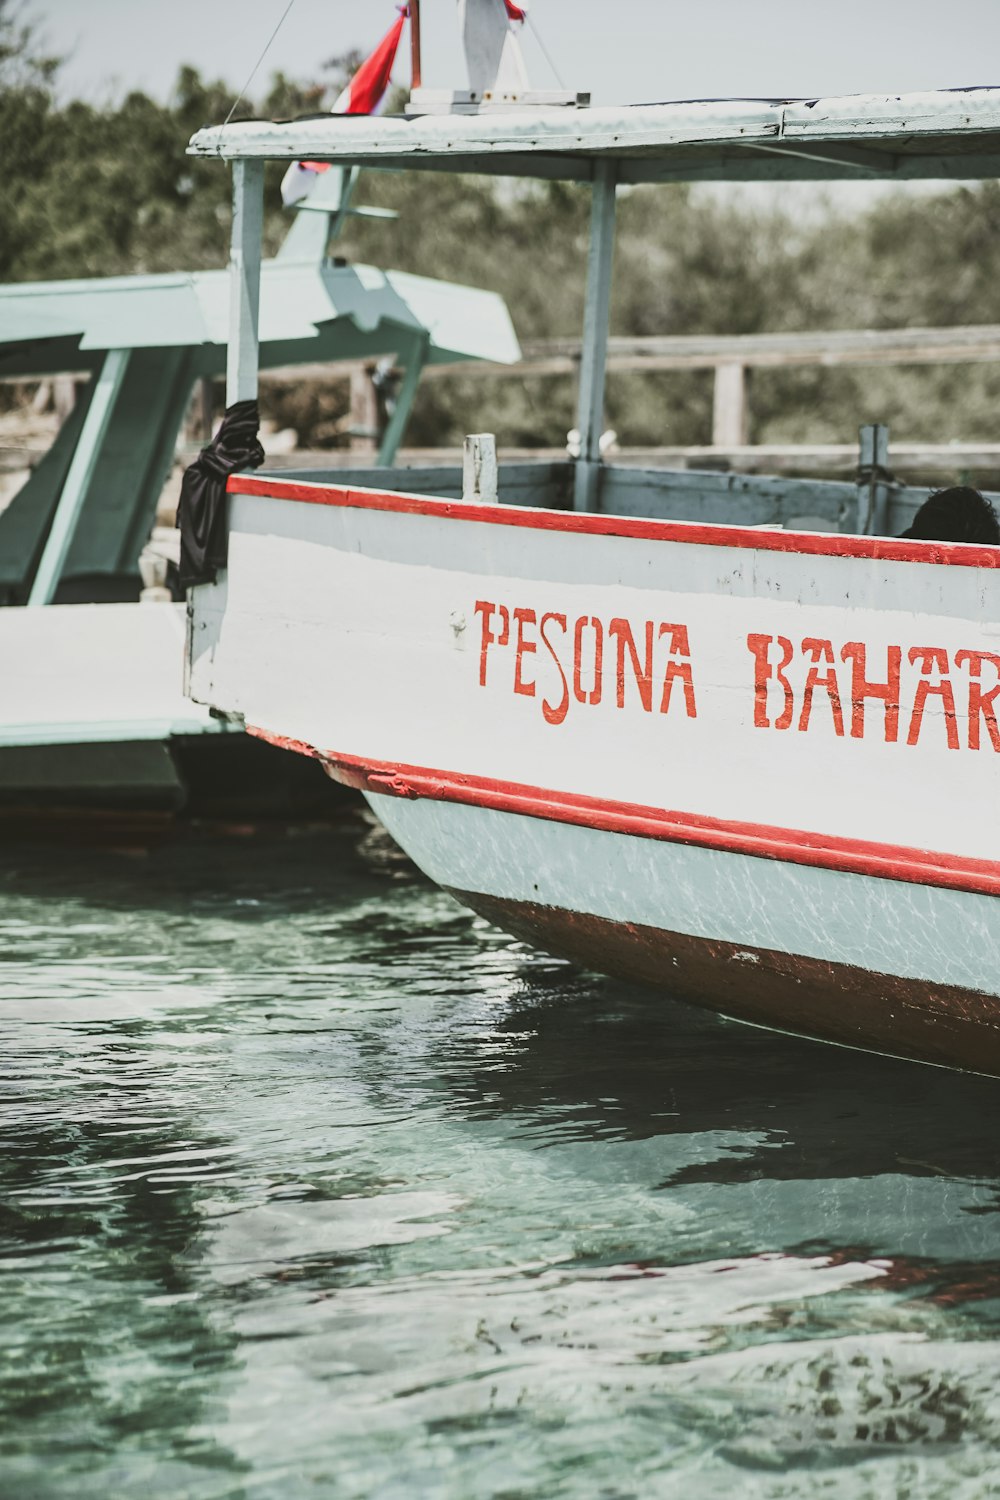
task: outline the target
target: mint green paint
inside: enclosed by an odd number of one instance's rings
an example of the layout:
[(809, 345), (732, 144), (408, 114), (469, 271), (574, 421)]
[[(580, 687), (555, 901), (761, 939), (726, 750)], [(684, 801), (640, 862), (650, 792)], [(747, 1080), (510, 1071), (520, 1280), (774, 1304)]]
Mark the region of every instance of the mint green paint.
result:
[(28, 599), (28, 605), (34, 607), (48, 604), (53, 598), (66, 556), (70, 548), (112, 411), (128, 367), (129, 353), (127, 349), (109, 350), (102, 367), (58, 503)]
[(379, 453), (379, 464), (387, 467), (392, 465), (409, 417), (421, 373), (426, 361), (428, 338), (426, 333), (411, 335), (397, 355), (405, 364), (405, 372), (398, 391), (394, 410), (384, 433)]
[(195, 379), (193, 362), (185, 349), (136, 350), (131, 353), (128, 377), (118, 393), (84, 499), (72, 546), (67, 555), (62, 576), (68, 579), (97, 575), (127, 575), (136, 573), (138, 555), (149, 536), (157, 503), (173, 457), (176, 439)]
[[(0, 604), (49, 599), (119, 596), (136, 572), (195, 380), (226, 370), (231, 273), (219, 271), (40, 283), (0, 288), (0, 375), (29, 378), (70, 370), (93, 374), (50, 450), (0, 517)], [(329, 238), (354, 208), (351, 201), (356, 172), (324, 173), (276, 259), (260, 265), (259, 351), (243, 348), (240, 387), (256, 388), (256, 367), (267, 366), (397, 355), (407, 369), (383, 448), (383, 462), (390, 462), (399, 444), (423, 364), (479, 358), (512, 363), (521, 355), (506, 306), (495, 294), (367, 266), (335, 266), (325, 258)], [(250, 329), (259, 230), (255, 209), (237, 230), (237, 297)], [(111, 388), (102, 376), (110, 350), (129, 351), (128, 377)], [(257, 181), (260, 163), (252, 163), (250, 177)], [(44, 568), (31, 584), (44, 549)]]
[[(159, 497), (173, 459), (176, 439), (198, 371), (193, 357), (186, 349), (140, 350), (131, 353), (127, 378), (121, 383), (107, 417), (102, 438), (78, 499), (79, 509), (52, 598), (58, 599), (60, 585), (75, 581), (87, 593), (83, 580), (114, 579), (136, 575), (138, 556), (149, 535)], [(53, 444), (0, 519), (0, 601), (24, 604), (60, 495), (65, 488), (91, 402), (99, 381), (81, 387), (78, 402)]]
[(46, 535), (73, 459), (88, 412), (93, 390), (93, 385), (82, 388), (75, 407), (60, 430), (53, 444), (32, 472), (24, 485), (0, 516), (0, 604), (22, 604), (26, 602), (31, 579), (38, 563)]

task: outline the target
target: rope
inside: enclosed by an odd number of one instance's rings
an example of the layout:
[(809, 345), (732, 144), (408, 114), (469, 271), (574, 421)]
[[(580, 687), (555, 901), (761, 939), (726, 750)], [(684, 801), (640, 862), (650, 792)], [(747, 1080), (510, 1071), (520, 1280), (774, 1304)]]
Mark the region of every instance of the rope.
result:
[(294, 5), (295, 0), (288, 0), (285, 10), (273, 31), (251, 72), (234, 102), (224, 123), (228, 125), (251, 84), (283, 24)]
[[(228, 125), (239, 105), (243, 100), (260, 67), (295, 3), (295, 0), (288, 0), (286, 7), (234, 102), (224, 123)], [(565, 89), (565, 85), (557, 67), (530, 13), (526, 12), (526, 23), (531, 30), (547, 63), (561, 88)]]
[(561, 89), (565, 90), (566, 86), (551, 55), (548, 50), (534, 22), (530, 10), (526, 14), (526, 20), (545, 58)]
[[(533, 35), (560, 88), (565, 90), (566, 86), (551, 55), (544, 42), (538, 29), (533, 20), (530, 10), (525, 8), (524, 20), (527, 27), (531, 29)], [(507, 12), (503, 0), (496, 0), (506, 17)], [(507, 23), (509, 28), (513, 24), (508, 19)]]

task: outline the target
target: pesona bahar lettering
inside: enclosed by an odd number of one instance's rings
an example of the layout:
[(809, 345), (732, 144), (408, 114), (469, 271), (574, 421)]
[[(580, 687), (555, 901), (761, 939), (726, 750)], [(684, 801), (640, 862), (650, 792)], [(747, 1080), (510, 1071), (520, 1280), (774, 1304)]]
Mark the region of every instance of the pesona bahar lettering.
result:
[[(682, 624), (646, 620), (636, 627), (621, 616), (605, 622), (593, 615), (582, 615), (572, 620), (564, 613), (516, 607), (478, 599), (474, 610), (481, 616), (480, 685), (486, 687), (492, 649), (507, 650), (514, 694), (538, 698), (545, 721), (555, 726), (564, 722), (573, 704), (596, 706), (605, 698), (621, 710), (629, 700), (637, 699), (644, 713), (669, 713), (672, 703), (680, 703), (689, 719), (697, 716), (687, 628)], [(536, 658), (539, 650), (555, 664), (558, 685), (551, 696), (538, 691)]]
[(872, 738), (914, 746), (923, 741), (952, 749), (989, 747), (1000, 753), (997, 700), (1000, 695), (1000, 654), (964, 648), (950, 652), (941, 646), (890, 644), (878, 649), (856, 640), (836, 646), (830, 639), (805, 636), (797, 646), (786, 636), (751, 633), (745, 638), (754, 668), (754, 726), (763, 729), (808, 731), (820, 714), (837, 737)]
[[(909, 746), (933, 743), (943, 748), (1000, 751), (1000, 654), (968, 648), (951, 651), (935, 645), (873, 647), (865, 643), (806, 636), (795, 642), (783, 635), (751, 632), (746, 635), (748, 706), (754, 728), (767, 731), (820, 732), (847, 739), (871, 739)], [(571, 711), (604, 704), (619, 709), (635, 705), (643, 712), (698, 717), (695, 670), (686, 623), (569, 614), (479, 599), (474, 608), (480, 619), (479, 683), (506, 681), (516, 696), (536, 699), (545, 723), (561, 726)], [(540, 661), (548, 686), (540, 685)]]

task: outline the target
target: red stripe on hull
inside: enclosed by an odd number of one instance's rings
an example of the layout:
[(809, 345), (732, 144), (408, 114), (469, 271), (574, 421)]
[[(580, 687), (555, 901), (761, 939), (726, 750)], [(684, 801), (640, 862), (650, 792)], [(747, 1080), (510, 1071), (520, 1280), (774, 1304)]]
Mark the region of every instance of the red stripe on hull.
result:
[(234, 474), (228, 479), (228, 493), (346, 508), (409, 514), (537, 530), (814, 555), (867, 558), (910, 563), (937, 564), (994, 569), (1000, 567), (1000, 547), (833, 534), (784, 532), (711, 524), (664, 521), (520, 507), (473, 504), (419, 496)]
[(316, 747), (247, 725), (248, 732), (279, 746), (320, 759), (333, 779), (374, 794), (455, 802), (606, 831), (881, 878), (1000, 896), (1000, 863), (956, 855), (669, 810), (412, 765), (374, 762)]
[(453, 896), (498, 926), (531, 944), (593, 970), (649, 985), (726, 1016), (825, 1041), (992, 1075), (1000, 1075), (1000, 1001), (977, 991), (894, 976), (878, 975), (857, 967), (692, 936), (455, 889)]

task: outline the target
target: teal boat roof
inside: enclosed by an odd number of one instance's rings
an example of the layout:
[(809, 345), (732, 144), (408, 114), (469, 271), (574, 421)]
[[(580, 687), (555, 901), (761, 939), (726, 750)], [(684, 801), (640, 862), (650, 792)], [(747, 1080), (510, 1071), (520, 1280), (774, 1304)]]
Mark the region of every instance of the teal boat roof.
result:
[(283, 122), (250, 120), (199, 129), (188, 147), (190, 154), (225, 158), (316, 159), (391, 169), (433, 169), (589, 181), (597, 159), (614, 159), (618, 182), (891, 179), (964, 179), (1000, 176), (1000, 87), (991, 86), (906, 94), (859, 95), (830, 99), (714, 100), (607, 107), (531, 108), (502, 104), (476, 114), (375, 117), (328, 114)]
[[(263, 363), (268, 363), (269, 345), (280, 362), (290, 357), (289, 345), (317, 339), (334, 323), (348, 322), (360, 334), (427, 331), (429, 363), (475, 358), (511, 363), (521, 356), (508, 311), (500, 295), (433, 279), (361, 265), (303, 264), (279, 258), (262, 264), (260, 324)], [(56, 368), (64, 368), (68, 349), (87, 350), (224, 347), (228, 337), (229, 277), (226, 270), (18, 284), (0, 287), (0, 374), (11, 375), (44, 369), (46, 344)], [(337, 353), (311, 353), (307, 343), (295, 358), (337, 357)]]

